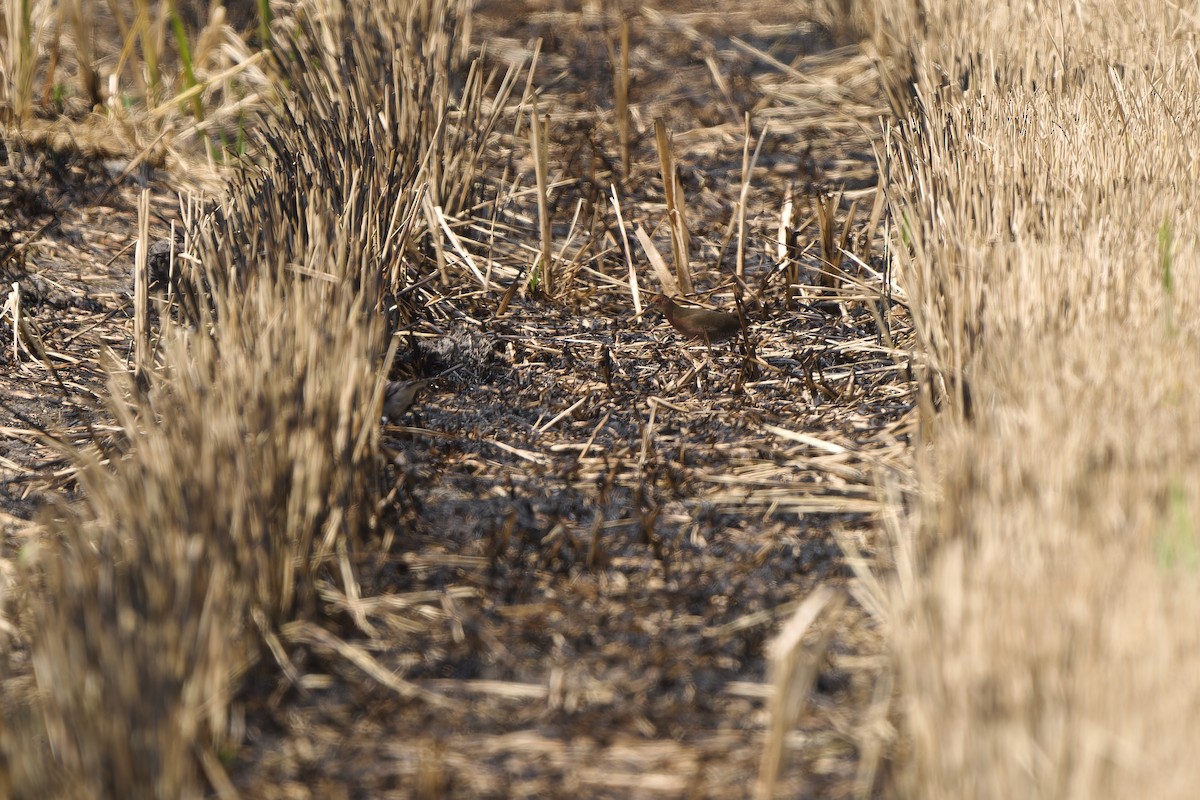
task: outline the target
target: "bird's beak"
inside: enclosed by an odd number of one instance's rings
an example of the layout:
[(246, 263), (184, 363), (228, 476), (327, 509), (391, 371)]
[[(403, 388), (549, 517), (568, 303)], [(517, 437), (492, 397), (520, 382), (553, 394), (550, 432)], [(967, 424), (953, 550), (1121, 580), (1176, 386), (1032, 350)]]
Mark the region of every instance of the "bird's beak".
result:
[(653, 298), (657, 296), (657, 293), (653, 293), (641, 292), (643, 306), (641, 311), (635, 314), (632, 320), (637, 320), (644, 316), (654, 307)]

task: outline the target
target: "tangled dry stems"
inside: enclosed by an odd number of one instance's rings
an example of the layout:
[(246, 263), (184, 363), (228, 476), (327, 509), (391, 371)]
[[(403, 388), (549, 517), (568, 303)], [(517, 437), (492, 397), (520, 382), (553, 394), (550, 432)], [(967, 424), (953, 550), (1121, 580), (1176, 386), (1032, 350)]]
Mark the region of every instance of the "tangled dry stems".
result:
[(1014, 3), (989, 7), (949, 2), (926, 4), (919, 20), (900, 3), (882, 5), (875, 42), (881, 52), (907, 55), (911, 67), (892, 92), (905, 117), (893, 136), (892, 196), (900, 282), (911, 300), (925, 397), (920, 503), (897, 539), (898, 561), (907, 564), (891, 603), (905, 727), (912, 749), (898, 770), (897, 793), (925, 797), (1187, 797), (1197, 780), (1183, 746), (1195, 730), (1195, 525), (1195, 408), (1178, 393), (1194, 369), (1196, 225), (1197, 70), (1193, 50), (1195, 15), (1139, 3), (1085, 3), (1059, 14)]

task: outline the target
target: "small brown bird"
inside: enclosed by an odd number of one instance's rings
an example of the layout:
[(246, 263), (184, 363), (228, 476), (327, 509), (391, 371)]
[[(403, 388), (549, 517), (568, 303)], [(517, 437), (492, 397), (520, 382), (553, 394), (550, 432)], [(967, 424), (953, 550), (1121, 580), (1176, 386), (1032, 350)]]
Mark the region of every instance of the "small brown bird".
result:
[(702, 341), (711, 348), (711, 343), (732, 338), (742, 329), (738, 314), (726, 312), (679, 306), (674, 301), (662, 294), (656, 294), (650, 299), (663, 313), (672, 326), (681, 333), (690, 338)]
[(395, 423), (412, 405), (418, 392), (426, 388), (429, 384), (429, 380), (418, 380), (414, 381), (390, 381), (385, 388), (383, 404), (383, 415)]

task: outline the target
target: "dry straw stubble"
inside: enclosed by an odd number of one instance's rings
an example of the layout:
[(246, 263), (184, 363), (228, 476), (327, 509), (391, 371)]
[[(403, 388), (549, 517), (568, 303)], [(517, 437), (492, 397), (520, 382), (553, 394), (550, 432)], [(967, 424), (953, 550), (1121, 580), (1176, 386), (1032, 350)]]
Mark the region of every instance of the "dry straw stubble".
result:
[(892, 788), (905, 797), (1188, 797), (1200, 781), (1186, 748), (1197, 733), (1196, 633), (1200, 619), (1194, 519), (1200, 466), (1195, 447), (1200, 419), (1184, 388), (1196, 370), (1195, 273), (1199, 200), (1195, 152), (1200, 76), (1189, 40), (1198, 29), (1195, 18), (1174, 8), (1134, 2), (1088, 3), (1053, 10), (1023, 5), (938, 2), (918, 21), (899, 2), (882, 5), (875, 46), (911, 66), (914, 85), (892, 153), (892, 201), (899, 279), (910, 297), (924, 362), (922, 499), (897, 543), (899, 560), (918, 569), (901, 575), (894, 598), (892, 642), (899, 663), (903, 726), (911, 747)]

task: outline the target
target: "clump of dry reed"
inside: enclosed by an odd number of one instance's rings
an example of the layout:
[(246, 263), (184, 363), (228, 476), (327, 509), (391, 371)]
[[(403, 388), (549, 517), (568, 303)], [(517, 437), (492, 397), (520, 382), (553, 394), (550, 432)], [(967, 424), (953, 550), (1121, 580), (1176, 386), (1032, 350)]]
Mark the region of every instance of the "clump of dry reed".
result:
[(144, 393), (130, 380), (114, 386), (114, 411), (125, 438), (106, 466), (98, 457), (83, 461), (81, 473), (86, 498), (81, 508), (46, 523), (57, 535), (29, 568), (41, 571), (45, 594), (33, 600), (33, 654), (54, 759), (74, 786), (93, 796), (185, 796), (195, 791), (196, 752), (228, 738), (227, 708), (241, 672), (273, 642), (282, 623), (318, 615), (317, 588), (320, 575), (343, 576), (337, 566), (366, 532), (373, 453), (363, 445), (374, 423), (370, 406), (381, 326), (364, 324), (355, 305), (313, 283), (284, 288), (281, 282), (256, 279), (243, 296), (223, 293), (221, 315), (212, 336), (171, 336), (160, 356), (168, 371), (153, 377)]
[(1175, 8), (1137, 2), (1087, 3), (1051, 12), (1025, 5), (936, 2), (914, 17), (905, 3), (881, 3), (874, 47), (896, 66), (890, 92), (904, 118), (893, 133), (887, 161), (897, 275), (909, 298), (919, 342), (917, 371), (923, 388), (920, 496), (896, 536), (897, 577), (889, 614), (900, 679), (900, 718), (908, 743), (891, 789), (904, 797), (1188, 797), (1200, 779), (1186, 750), (1197, 732), (1200, 686), (1195, 668), (1200, 612), (1195, 513), (1200, 482), (1200, 413), (1183, 388), (1197, 368), (1196, 273), (1200, 199), (1194, 132), (1200, 125), (1200, 74), (1192, 51), (1178, 43), (1200, 31), (1195, 17)]
[(280, 45), (275, 63), (281, 80), (294, 90), (278, 114), (259, 127), (262, 156), (270, 159), (270, 169), (249, 168), (242, 176), (240, 194), (227, 200), (210, 221), (197, 230), (206, 282), (244, 275), (249, 266), (292, 272), (334, 282), (344, 281), (376, 301), (386, 295), (392, 298), (425, 275), (427, 266), (416, 247), (426, 223), (425, 204), (432, 203), (448, 216), (474, 200), (479, 184), (473, 180), (502, 103), (487, 95), (493, 83), (476, 64), (468, 70), (462, 43), (465, 10), (459, 2), (440, 0), (416, 4), (375, 4), (343, 8), (332, 3), (318, 19), (303, 21), (293, 39)]
[(238, 745), (239, 730), (228, 710), (245, 672), (254, 667), (302, 691), (287, 652), (286, 636), (323, 638), (298, 623), (335, 624), (322, 598), (358, 596), (357, 565), (374, 542), (378, 407), (387, 344), (386, 315), (428, 264), (416, 257), (419, 204), (428, 193), (447, 205), (467, 202), (483, 137), (483, 79), (471, 71), (457, 107), (450, 108), (453, 76), (462, 68), (464, 3), (433, 1), (420, 3), (324, 4), (281, 49), (278, 66), (288, 91), (276, 122), (264, 126), (255, 165), (246, 167), (215, 207), (204, 213), (190, 203), (180, 297), (184, 326), (164, 314), (153, 365), (135, 378), (114, 368), (109, 406), (117, 424), (113, 437), (74, 454), (85, 494), (79, 507), (59, 508), (43, 520), (48, 536), (23, 564), (25, 585), (38, 587), (21, 599), (37, 681), (37, 702), (0, 739), (15, 795), (32, 796), (52, 785), (66, 795), (102, 797), (189, 797), (230, 786), (217, 752)]

